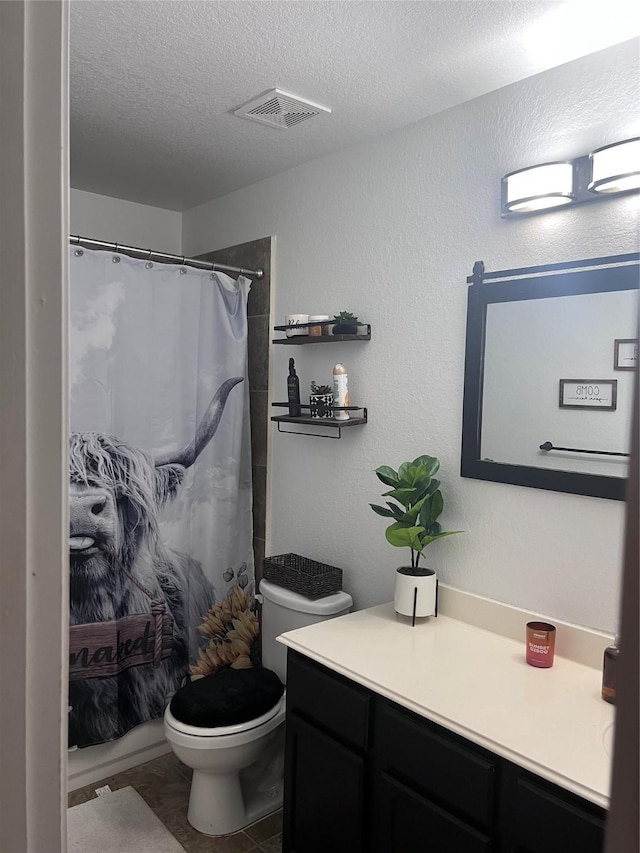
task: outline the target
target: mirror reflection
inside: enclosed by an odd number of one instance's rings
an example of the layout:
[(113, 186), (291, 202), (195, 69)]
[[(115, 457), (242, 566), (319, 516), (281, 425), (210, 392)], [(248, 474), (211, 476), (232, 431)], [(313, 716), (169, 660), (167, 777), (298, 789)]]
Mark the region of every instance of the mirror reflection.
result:
[[(615, 340), (632, 339), (637, 333), (638, 291), (615, 291), (491, 304), (487, 306), (482, 409), (481, 459), (498, 462), (620, 477), (627, 477), (628, 457), (607, 454), (629, 453), (629, 429), (633, 396), (633, 371), (615, 367)], [(584, 380), (578, 390), (586, 398), (573, 405), (560, 405), (560, 380)], [(574, 452), (541, 450), (539, 446), (548, 442), (556, 447), (577, 448)], [(605, 395), (612, 387), (616, 389), (615, 409), (608, 408)], [(576, 452), (581, 450), (599, 451), (595, 454)]]
[(464, 477), (623, 500), (626, 486), (635, 372), (637, 368), (639, 255), (633, 254), (488, 273), (481, 261), (475, 265), (468, 296), (461, 472)]

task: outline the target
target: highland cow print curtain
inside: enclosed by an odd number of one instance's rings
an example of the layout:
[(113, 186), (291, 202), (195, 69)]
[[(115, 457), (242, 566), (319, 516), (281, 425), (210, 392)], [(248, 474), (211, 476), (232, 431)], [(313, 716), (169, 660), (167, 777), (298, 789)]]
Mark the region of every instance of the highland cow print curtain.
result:
[(114, 740), (142, 722), (161, 717), (172, 694), (188, 679), (211, 674), (223, 667), (251, 666), (258, 632), (253, 596), (250, 435), (246, 373), (248, 280), (182, 266), (149, 263), (113, 253), (70, 248), (70, 397), (71, 429), (69, 461), (70, 495), (70, 624), (69, 745), (82, 747)]

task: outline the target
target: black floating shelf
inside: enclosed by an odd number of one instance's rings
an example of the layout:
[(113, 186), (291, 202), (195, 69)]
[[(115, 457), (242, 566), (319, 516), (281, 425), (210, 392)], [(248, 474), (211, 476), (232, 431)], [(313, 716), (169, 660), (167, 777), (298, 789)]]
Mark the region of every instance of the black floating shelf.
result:
[[(357, 325), (361, 328), (366, 327), (366, 332), (355, 334), (304, 335), (295, 335), (288, 337), (273, 339), (273, 344), (298, 346), (302, 345), (333, 342), (366, 341), (371, 339), (371, 324), (359, 323)], [(294, 328), (307, 328), (320, 325), (320, 323), (309, 323), (305, 324), (299, 324)], [(275, 331), (280, 331), (285, 332), (292, 328), (289, 326), (284, 325), (273, 327)], [(334, 322), (329, 322), (325, 321), (322, 325), (338, 325)]]
[(371, 339), (370, 332), (366, 334), (346, 335), (332, 335), (320, 336), (300, 335), (286, 338), (273, 339), (273, 344), (284, 345), (300, 345), (324, 343), (331, 342), (366, 341)]
[[(367, 423), (367, 408), (351, 406), (343, 408), (348, 411), (361, 412), (359, 416), (350, 415), (349, 420), (340, 420), (333, 418), (317, 418), (305, 415), (294, 417), (287, 414), (272, 416), (271, 421), (277, 423), (279, 432), (291, 434), (307, 435), (324, 438), (340, 438), (342, 429), (350, 427), (362, 425)], [(281, 424), (291, 424), (301, 426), (307, 426), (327, 428), (339, 431), (337, 435), (329, 435), (314, 433), (293, 431), (281, 428)], [(274, 406), (288, 406), (288, 403), (273, 403)], [(303, 404), (301, 408), (309, 408)]]
[(325, 427), (347, 427), (359, 425), (367, 423), (367, 418), (363, 417), (351, 417), (347, 420), (338, 420), (334, 418), (314, 418), (307, 416), (294, 417), (287, 415), (271, 416), (271, 421), (276, 422)]

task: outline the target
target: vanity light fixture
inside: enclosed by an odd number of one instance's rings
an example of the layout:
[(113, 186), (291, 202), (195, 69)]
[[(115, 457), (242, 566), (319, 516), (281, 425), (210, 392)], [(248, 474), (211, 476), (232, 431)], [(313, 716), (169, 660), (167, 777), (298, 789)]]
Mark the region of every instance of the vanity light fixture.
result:
[(589, 191), (593, 193), (605, 193), (610, 194), (640, 189), (640, 138), (634, 138), (602, 147), (590, 153), (589, 158), (591, 162), (591, 179), (588, 185)]
[(515, 171), (503, 177), (503, 214), (527, 213), (570, 204), (574, 201), (573, 188), (573, 164), (569, 161), (542, 164)]
[(640, 137), (607, 145), (572, 160), (552, 162), (513, 171), (502, 178), (501, 204), (501, 217), (542, 212), (552, 208), (594, 201), (616, 195), (640, 191)]

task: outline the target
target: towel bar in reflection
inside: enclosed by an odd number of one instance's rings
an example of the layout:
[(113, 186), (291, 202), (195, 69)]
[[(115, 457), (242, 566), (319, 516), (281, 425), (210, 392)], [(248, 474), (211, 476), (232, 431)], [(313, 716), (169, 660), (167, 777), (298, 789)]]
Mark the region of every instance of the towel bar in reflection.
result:
[(565, 451), (577, 453), (585, 453), (589, 454), (613, 456), (624, 457), (629, 457), (630, 453), (608, 451), (592, 450), (567, 447), (554, 446), (551, 442), (547, 441), (540, 445), (538, 449), (545, 451)]

